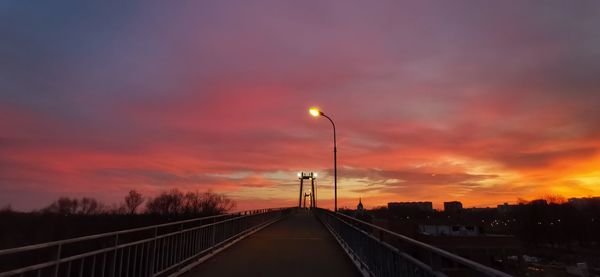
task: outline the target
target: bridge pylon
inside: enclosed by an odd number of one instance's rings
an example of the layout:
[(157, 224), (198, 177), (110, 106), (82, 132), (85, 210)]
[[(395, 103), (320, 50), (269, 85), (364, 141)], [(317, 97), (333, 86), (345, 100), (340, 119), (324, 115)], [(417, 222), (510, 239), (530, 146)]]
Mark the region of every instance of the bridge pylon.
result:
[[(301, 172), (297, 174), (300, 181), (299, 200), (298, 208), (302, 208), (302, 203), (303, 197), (310, 196), (310, 207), (312, 208), (316, 208), (317, 204), (317, 190), (316, 185), (317, 173), (311, 172)], [(310, 192), (306, 194), (304, 192), (304, 180), (309, 180), (311, 181), (311, 185)], [(306, 207), (306, 201), (305, 199), (305, 203), (304, 207)]]

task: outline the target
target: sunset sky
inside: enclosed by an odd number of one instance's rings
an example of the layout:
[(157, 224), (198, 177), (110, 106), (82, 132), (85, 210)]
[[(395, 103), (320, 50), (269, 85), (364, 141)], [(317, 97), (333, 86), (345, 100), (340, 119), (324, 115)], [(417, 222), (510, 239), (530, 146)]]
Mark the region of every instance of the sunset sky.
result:
[(298, 202), (297, 171), (319, 172), (319, 203), (331, 208), (333, 155), (331, 125), (325, 118), (311, 118), (307, 108), (316, 105), (335, 120), (338, 130), (339, 206), (354, 207), (361, 196), (366, 207), (384, 205), (390, 201), (431, 201), (439, 208), (443, 201), (458, 200), (466, 206), (487, 206), (556, 194), (566, 197), (600, 195), (600, 1), (253, 1), (133, 1), (1, 1), (0, 6), (0, 207), (9, 204), (16, 210), (41, 209), (59, 196), (91, 196), (108, 203), (116, 203), (132, 188), (148, 196), (173, 188), (224, 193), (238, 202), (237, 209), (290, 206)]

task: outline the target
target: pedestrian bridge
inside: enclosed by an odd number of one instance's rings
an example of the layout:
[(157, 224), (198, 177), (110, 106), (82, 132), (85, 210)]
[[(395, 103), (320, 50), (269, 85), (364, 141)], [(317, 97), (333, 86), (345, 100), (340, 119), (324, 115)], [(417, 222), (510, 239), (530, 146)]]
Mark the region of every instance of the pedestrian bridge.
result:
[(0, 276), (187, 276), (422, 276), (511, 276), (507, 274), (426, 244), (343, 214), (321, 209), (279, 208), (248, 211), (201, 218), (89, 236), (10, 249), (0, 250)]

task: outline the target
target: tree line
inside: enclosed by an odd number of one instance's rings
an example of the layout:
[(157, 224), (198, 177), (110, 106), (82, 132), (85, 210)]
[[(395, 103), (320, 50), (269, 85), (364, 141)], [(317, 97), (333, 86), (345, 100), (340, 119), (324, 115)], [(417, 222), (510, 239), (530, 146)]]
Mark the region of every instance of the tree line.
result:
[(177, 189), (173, 189), (148, 197), (136, 190), (131, 190), (116, 204), (109, 205), (90, 197), (75, 198), (71, 197), (61, 197), (41, 209), (31, 212), (15, 212), (9, 205), (0, 207), (0, 249), (58, 240), (94, 234), (147, 226), (188, 219), (225, 213), (233, 208), (235, 204), (232, 200), (223, 195), (209, 191), (203, 192), (194, 191), (190, 192), (184, 192)]
[[(235, 202), (224, 195), (209, 191), (203, 192), (183, 192), (177, 189), (167, 190), (154, 197), (149, 197), (145, 198), (141, 193), (135, 190), (130, 190), (119, 204), (110, 206), (90, 197), (77, 198), (61, 197), (44, 208), (39, 211), (42, 213), (70, 215), (128, 214), (132, 215), (139, 213), (161, 215), (194, 215), (196, 214), (209, 215), (225, 213), (235, 207)], [(145, 202), (145, 210), (141, 207)]]

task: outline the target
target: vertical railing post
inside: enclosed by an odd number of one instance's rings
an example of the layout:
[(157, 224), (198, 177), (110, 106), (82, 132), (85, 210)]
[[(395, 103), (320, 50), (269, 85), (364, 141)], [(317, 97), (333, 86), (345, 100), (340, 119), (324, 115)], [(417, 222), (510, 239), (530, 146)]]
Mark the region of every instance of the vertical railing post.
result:
[(183, 223), (180, 224), (178, 239), (178, 257), (176, 260), (176, 261), (178, 264), (178, 272), (181, 268), (181, 266), (180, 261), (184, 259), (183, 257), (184, 253), (183, 251), (184, 247), (183, 230)]
[(115, 234), (114, 252), (113, 257), (113, 262), (112, 266), (111, 277), (113, 277), (115, 276), (116, 266), (116, 261), (117, 257), (118, 247), (119, 233)]
[(62, 244), (58, 244), (57, 248), (56, 259), (55, 264), (54, 277), (58, 277), (60, 261), (61, 256)]
[(154, 271), (156, 258), (157, 246), (157, 241), (158, 227), (155, 227), (154, 230), (153, 238), (152, 242), (153, 246), (152, 248), (152, 252), (150, 256), (150, 266), (148, 272), (151, 275), (149, 276), (154, 276)]
[(441, 257), (435, 253), (429, 251), (430, 257), (430, 266), (432, 270), (437, 271), (441, 271), (442, 265), (442, 257)]
[(215, 245), (216, 228), (217, 224), (216, 223), (216, 218), (213, 218), (212, 233), (211, 251), (212, 252), (213, 252)]

